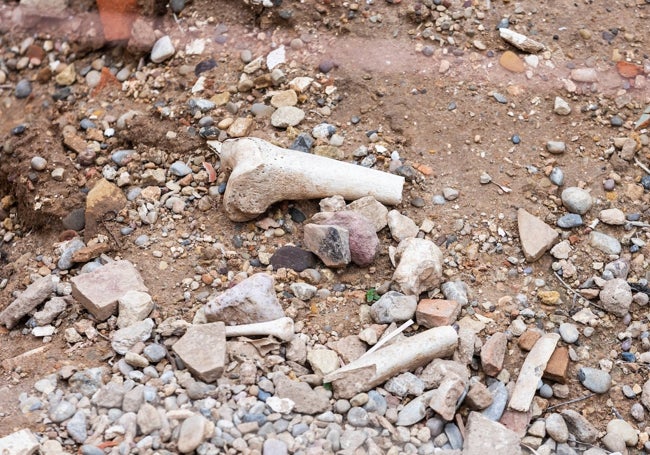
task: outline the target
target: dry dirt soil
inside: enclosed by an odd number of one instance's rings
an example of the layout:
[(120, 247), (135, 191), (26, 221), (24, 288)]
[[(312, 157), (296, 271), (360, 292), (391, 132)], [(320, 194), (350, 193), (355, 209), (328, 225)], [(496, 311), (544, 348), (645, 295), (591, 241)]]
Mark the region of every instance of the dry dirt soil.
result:
[[(212, 57), (220, 64), (210, 75), (214, 93), (236, 84), (241, 70), (240, 51), (249, 48), (255, 56), (267, 54), (271, 43), (289, 45), (292, 39), (302, 38), (305, 47), (288, 53), (296, 74), (314, 77), (325, 85), (336, 85), (338, 95), (327, 118), (317, 113), (315, 98), (304, 101), (308, 117), (296, 130), (308, 131), (323, 120), (336, 125), (345, 138), (343, 148), (348, 160), (360, 145), (370, 145), (366, 132), (380, 130), (382, 141), (412, 166), (426, 171), (406, 184), (400, 209), (419, 224), (427, 217), (436, 225), (431, 237), (442, 247), (446, 258), (456, 257), (459, 262), (451, 277), (468, 282), (475, 301), (495, 303), (495, 312), (478, 310), (497, 321), (490, 331), (504, 329), (518, 309), (507, 297), (523, 292), (537, 310), (533, 286), (524, 284), (527, 275), (546, 280), (545, 288), (561, 291), (563, 304), (556, 308), (542, 308), (550, 314), (568, 315), (576, 302), (553, 276), (549, 255), (532, 264), (511, 265), (507, 257), (521, 258), (515, 214), (520, 206), (552, 224), (564, 211), (558, 201), (560, 191), (545, 176), (554, 165), (564, 170), (565, 186), (585, 185), (595, 198), (629, 212), (647, 215), (648, 195), (632, 200), (623, 192), (622, 183), (637, 183), (645, 172), (631, 163), (618, 164), (616, 171), (623, 181), (616, 191), (606, 195), (602, 182), (615, 170), (606, 153), (614, 138), (632, 136), (631, 126), (650, 101), (648, 89), (629, 88), (631, 81), (618, 74), (614, 59), (623, 58), (648, 68), (650, 3), (640, 0), (602, 2), (561, 0), (506, 2), (500, 0), (465, 2), (484, 14), (483, 19), (460, 20), (451, 45), (447, 33), (436, 33), (442, 43), (421, 36), (427, 26), (408, 14), (416, 1), (363, 0), (351, 15), (351, 2), (305, 0), (301, 2), (286, 1), (278, 8), (263, 11), (236, 1), (194, 0), (175, 20), (170, 13), (154, 19), (159, 27), (179, 39), (214, 38), (217, 24), (224, 26), (226, 43), (212, 45), (203, 56), (178, 57), (159, 66), (179, 76), (169, 79), (147, 98), (134, 99), (111, 86), (94, 95), (81, 84), (74, 102), (54, 102), (49, 95), (55, 91), (54, 81), (35, 82), (32, 96), (21, 101), (12, 95), (18, 76), (14, 73), (0, 89), (0, 143), (11, 143), (13, 153), (0, 159), (0, 196), (12, 195), (18, 202), (2, 216), (11, 214), (16, 237), (0, 246), (0, 277), (9, 280), (0, 293), (0, 309), (11, 303), (13, 291), (22, 290), (38, 267), (36, 255), (54, 256), (54, 246), (63, 230), (59, 219), (83, 204), (83, 192), (101, 172), (101, 166), (76, 168), (61, 140), (61, 125), (78, 120), (86, 108), (104, 102), (118, 114), (132, 107), (147, 113), (129, 131), (120, 134), (111, 147), (157, 147), (169, 156), (187, 160), (199, 148), (217, 164), (201, 139), (184, 135), (189, 116), (162, 121), (152, 103), (161, 100), (181, 106), (188, 100), (195, 75), (180, 76), (174, 69)], [(108, 362), (112, 352), (105, 339), (68, 346), (63, 339), (63, 331), (85, 313), (75, 306), (60, 319), (59, 331), (41, 353), (2, 370), (0, 393), (0, 436), (27, 425), (40, 429), (17, 411), (18, 394), (31, 388), (33, 382), (67, 364), (90, 366)], [(132, 245), (137, 234), (159, 231), (141, 226), (130, 238), (121, 238), (112, 252), (137, 264), (157, 304), (158, 318), (181, 314), (189, 320), (201, 303), (183, 298), (182, 279), (194, 276), (201, 251), (191, 249), (162, 272), (152, 265), (151, 252)], [(335, 307), (319, 305), (300, 314), (310, 331), (334, 330), (343, 335), (359, 332), (358, 308), (366, 290), (390, 280), (392, 272), (387, 253), (391, 235), (381, 231), (382, 252), (372, 269), (348, 268), (333, 275), (333, 282), (347, 285), (346, 299)], [(15, 2), (0, 4), (3, 53), (26, 37), (70, 39), (78, 69), (99, 57), (137, 65), (140, 57), (115, 44), (88, 43), (71, 33), (65, 20), (50, 19), (8, 26)], [(549, 52), (529, 74), (510, 72), (499, 65), (499, 56), (513, 48), (500, 39), (495, 26), (506, 16), (512, 27), (546, 44)], [(177, 220), (173, 236), (196, 231), (199, 226), (234, 250), (233, 236), (260, 230), (251, 223), (231, 223), (218, 203), (210, 212), (195, 211)], [(609, 395), (574, 405), (596, 422), (607, 422), (613, 405), (629, 419), (629, 405), (618, 388)], [(0, 361), (11, 359), (44, 343), (20, 330), (0, 330)], [(615, 319), (584, 342), (590, 344), (590, 367), (619, 345), (615, 335), (625, 327)], [(74, 181), (55, 182), (44, 177), (32, 184), (28, 178), (30, 158), (37, 154), (73, 173)], [(597, 67), (600, 78), (598, 84), (578, 84), (576, 93), (568, 93), (563, 82), (573, 67)], [(647, 368), (617, 361), (612, 373), (615, 380), (643, 384), (647, 378)], [(274, 129), (267, 120), (257, 121), (253, 134), (286, 146), (291, 143), (291, 132)], [(500, 234), (497, 228), (505, 230), (503, 252), (469, 250)], [(592, 275), (591, 261), (607, 259), (579, 253), (576, 259), (581, 281)], [(93, 24), (94, 4), (73, 2), (73, 15)], [(459, 199), (436, 206), (431, 198), (449, 186), (460, 191)], [(574, 110), (567, 117), (553, 114), (555, 96), (566, 98)], [(548, 140), (566, 141), (568, 150), (562, 155), (549, 155), (544, 148)], [(301, 239), (301, 231), (266, 241), (268, 249)], [(508, 368), (515, 373), (524, 356), (515, 348), (508, 358)], [(506, 193), (494, 184), (481, 185), (479, 178), (483, 172), (513, 191)], [(475, 235), (458, 237), (458, 219), (473, 226)], [(49, 196), (47, 210), (34, 211), (34, 195)], [(318, 211), (317, 201), (296, 202), (308, 216)], [(25, 135), (12, 136), (9, 131), (18, 124), (30, 125)], [(319, 74), (318, 65), (325, 60), (335, 62), (333, 71)], [(611, 127), (610, 118), (618, 114), (624, 119), (624, 127)], [(585, 229), (572, 230), (576, 243), (585, 242)], [(570, 398), (580, 397), (585, 391), (575, 380)], [(636, 156), (647, 164), (650, 149), (644, 146)], [(20, 77), (34, 78), (40, 68), (22, 70)], [(283, 8), (294, 13), (288, 21), (277, 16)], [(494, 100), (494, 91), (508, 98), (504, 105)], [(119, 238), (119, 226), (108, 222), (107, 227)], [(434, 49), (432, 57), (419, 50), (426, 44)], [(443, 59), (451, 63), (447, 72), (439, 72)], [(270, 210), (286, 213), (286, 202)], [(168, 130), (179, 133), (175, 140), (165, 138)], [(592, 36), (585, 40), (579, 30), (588, 29)], [(422, 197), (423, 208), (410, 203)], [(598, 215), (586, 215), (585, 226)], [(513, 144), (512, 135), (520, 136), (520, 144)]]

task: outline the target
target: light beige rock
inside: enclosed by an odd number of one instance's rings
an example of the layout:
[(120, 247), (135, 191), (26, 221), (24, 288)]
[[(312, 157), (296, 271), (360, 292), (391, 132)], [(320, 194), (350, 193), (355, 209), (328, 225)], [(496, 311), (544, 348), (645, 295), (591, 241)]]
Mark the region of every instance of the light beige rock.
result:
[(425, 239), (413, 238), (409, 238), (400, 242), (396, 252), (396, 257), (398, 264), (392, 278), (393, 281), (402, 292), (407, 295), (418, 295), (439, 285), (442, 279), (442, 266), (443, 256), (441, 250), (432, 241)]
[(207, 383), (214, 382), (222, 375), (226, 361), (226, 334), (225, 325), (222, 321), (213, 323), (193, 325), (189, 327), (186, 332), (172, 347), (174, 351), (181, 359), (190, 371), (199, 379)]
[(528, 262), (533, 262), (537, 260), (549, 249), (553, 246), (559, 235), (556, 231), (541, 220), (528, 212), (524, 209), (520, 208), (517, 213), (518, 227), (521, 245), (525, 257)]

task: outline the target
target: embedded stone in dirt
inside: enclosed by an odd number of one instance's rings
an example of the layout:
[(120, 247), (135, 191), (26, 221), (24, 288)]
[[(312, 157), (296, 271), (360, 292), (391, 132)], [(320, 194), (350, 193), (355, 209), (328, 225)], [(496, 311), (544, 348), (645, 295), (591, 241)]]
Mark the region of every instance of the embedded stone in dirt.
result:
[(188, 368), (196, 377), (205, 382), (210, 383), (215, 381), (222, 375), (226, 361), (226, 334), (225, 325), (222, 321), (212, 323), (191, 325), (186, 332), (172, 347), (173, 351), (178, 355)]
[(334, 225), (327, 225), (307, 224), (304, 228), (304, 242), (306, 247), (320, 258), (327, 267), (343, 267), (351, 262), (351, 255), (349, 241), (349, 230), (343, 227)]
[(127, 202), (126, 198), (120, 188), (105, 179), (101, 179), (95, 185), (88, 194), (86, 199), (85, 222), (85, 227), (84, 236), (86, 243), (99, 233), (105, 233), (101, 222), (107, 217), (112, 219), (123, 209)]
[(346, 206), (346, 210), (357, 212), (364, 216), (373, 223), (376, 232), (378, 232), (384, 228), (387, 224), (388, 209), (372, 196), (366, 196), (352, 202)]
[(520, 208), (517, 214), (518, 228), (522, 249), (528, 262), (533, 262), (537, 260), (549, 249), (553, 246), (558, 237), (558, 233), (540, 219), (532, 215), (524, 209)]
[(270, 264), (272, 265), (274, 270), (285, 268), (291, 269), (297, 272), (301, 272), (307, 269), (315, 267), (317, 261), (315, 255), (309, 251), (293, 246), (284, 246), (277, 249), (270, 259)]
[(136, 291), (149, 292), (138, 271), (132, 263), (126, 260), (111, 262), (88, 273), (77, 275), (70, 280), (72, 284), (72, 296), (88, 311), (96, 318), (101, 321), (109, 318), (117, 307), (118, 299), (130, 291)]
[(471, 412), (468, 419), (465, 439), (463, 445), (463, 455), (484, 455), (487, 453), (497, 453), (501, 455), (519, 455), (522, 453), (520, 445), (520, 439), (516, 433), (497, 422), (491, 420), (476, 412)]
[(4, 324), (9, 329), (13, 328), (18, 322), (23, 317), (35, 308), (52, 294), (56, 288), (56, 284), (58, 280), (54, 275), (48, 275), (39, 279), (33, 283), (24, 291), (6, 308), (0, 314), (0, 324)]
[(285, 316), (283, 309), (278, 302), (274, 287), (274, 278), (269, 274), (259, 273), (248, 278), (221, 294), (210, 299), (205, 307), (205, 314), (208, 321), (226, 321), (230, 324), (246, 324), (269, 321), (281, 318)]
[(413, 238), (409, 238), (400, 242), (397, 248), (396, 255), (399, 261), (392, 279), (403, 293), (409, 295), (417, 295), (428, 290), (432, 289), (440, 283), (442, 276), (442, 253), (438, 247), (432, 242), (425, 239)]
[(525, 71), (524, 61), (512, 51), (505, 51), (499, 59), (499, 64), (504, 68), (509, 71), (517, 73), (521, 73)]

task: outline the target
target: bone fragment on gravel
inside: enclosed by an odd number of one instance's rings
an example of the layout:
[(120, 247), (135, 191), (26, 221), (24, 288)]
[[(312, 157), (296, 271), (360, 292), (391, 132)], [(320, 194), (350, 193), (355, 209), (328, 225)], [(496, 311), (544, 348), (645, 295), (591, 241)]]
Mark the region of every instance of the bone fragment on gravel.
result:
[(231, 170), (224, 197), (224, 207), (229, 218), (238, 222), (250, 220), (265, 212), (271, 204), (284, 200), (293, 200), (316, 199), (339, 194), (348, 200), (354, 200), (366, 196), (373, 196), (380, 202), (391, 205), (397, 205), (402, 201), (403, 177), (320, 156), (282, 148), (258, 138), (241, 138), (225, 141), (220, 145), (213, 140), (208, 144), (220, 154), (222, 167)]
[(274, 320), (257, 323), (230, 326), (226, 326), (226, 337), (245, 336), (274, 336), (283, 341), (290, 341), (294, 336), (294, 320), (288, 317), (285, 317)]
[(545, 49), (544, 44), (529, 38), (529, 37), (506, 28), (500, 28), (499, 31), (501, 38), (511, 44), (515, 47), (525, 52), (532, 53), (536, 53), (541, 51)]
[(331, 383), (337, 398), (350, 398), (358, 393), (366, 391), (384, 382), (395, 375), (404, 372), (413, 370), (428, 363), (435, 358), (447, 357), (452, 354), (457, 345), (458, 335), (451, 325), (434, 328), (392, 344), (362, 357), (331, 373), (323, 379), (323, 383)]
[(561, 335), (554, 333), (550, 333), (541, 337), (535, 344), (523, 363), (509, 402), (509, 408), (522, 412), (527, 412), (530, 407), (536, 391), (538, 383), (542, 376), (549, 360), (554, 351), (558, 341)]

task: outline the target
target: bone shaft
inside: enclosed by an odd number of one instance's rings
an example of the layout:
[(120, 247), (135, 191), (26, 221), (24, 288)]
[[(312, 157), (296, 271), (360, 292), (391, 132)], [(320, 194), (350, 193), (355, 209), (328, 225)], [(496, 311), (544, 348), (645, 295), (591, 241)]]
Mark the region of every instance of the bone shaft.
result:
[(266, 336), (270, 335), (275, 336), (282, 340), (288, 340), (292, 338), (294, 334), (293, 327), (293, 320), (290, 318), (282, 318), (276, 320), (252, 324), (248, 324), (231, 326), (226, 326), (226, 337), (247, 336)]
[[(451, 325), (431, 329), (385, 347), (375, 352), (361, 357), (342, 368), (331, 373), (324, 378), (324, 382), (331, 382), (338, 396), (344, 398), (349, 398), (360, 392), (366, 391), (384, 382), (395, 375), (404, 372), (413, 370), (428, 363), (435, 358), (446, 357), (452, 354), (457, 345), (458, 335)], [(356, 374), (360, 372), (365, 370), (365, 374)]]

